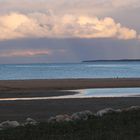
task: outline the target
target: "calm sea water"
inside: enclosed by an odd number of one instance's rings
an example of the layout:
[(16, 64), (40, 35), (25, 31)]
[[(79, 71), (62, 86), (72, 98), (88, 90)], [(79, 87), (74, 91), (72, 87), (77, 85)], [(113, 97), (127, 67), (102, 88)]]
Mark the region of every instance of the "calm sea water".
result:
[(19, 79), (53, 79), (72, 78), (104, 78), (127, 77), (140, 77), (140, 62), (136, 61), (132, 61), (134, 62), (101, 62), (85, 63), (57, 64), (1, 64), (0, 67), (0, 80)]

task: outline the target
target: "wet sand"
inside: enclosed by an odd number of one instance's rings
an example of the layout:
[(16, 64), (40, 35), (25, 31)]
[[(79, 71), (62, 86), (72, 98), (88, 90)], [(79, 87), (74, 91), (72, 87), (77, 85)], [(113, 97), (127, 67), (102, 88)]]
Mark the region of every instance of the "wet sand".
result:
[(26, 90), (28, 91), (24, 90), (14, 91), (10, 90), (12, 91), (0, 91), (0, 99), (9, 98), (32, 98), (36, 97), (34, 98), (39, 97), (54, 97), (58, 96), (71, 95), (77, 94), (77, 93), (76, 91), (72, 91), (58, 90), (41, 90), (37, 91), (39, 90), (35, 91), (35, 90), (30, 91)]
[(0, 91), (7, 92), (29, 92), (36, 91), (57, 90), (65, 90), (78, 89), (95, 88), (115, 88), (120, 87), (140, 87), (140, 78), (105, 78), (101, 79), (63, 79), (45, 80), (0, 80)]
[[(129, 107), (135, 105), (139, 105), (140, 107), (140, 98), (128, 97), (124, 97), (126, 98), (101, 98), (79, 99), (68, 99), (50, 100), (46, 100), (24, 101), (0, 101), (0, 121), (11, 120), (15, 120), (22, 121), (29, 117), (33, 118), (37, 120), (42, 121), (46, 120), (51, 116), (53, 116), (59, 114), (70, 114), (74, 112), (85, 110), (90, 110), (94, 112), (95, 112), (100, 109), (106, 108), (107, 107), (118, 108), (122, 108)], [(101, 88), (134, 87), (140, 87), (140, 78), (131, 78), (127, 79), (123, 78), (121, 79), (117, 78), (119, 79), (73, 79), (51, 80), (14, 80), (0, 81), (0, 98), (4, 98), (25, 97), (37, 97), (67, 95), (71, 94), (75, 94), (74, 92), (62, 91), (61, 90), (83, 89), (88, 88)]]

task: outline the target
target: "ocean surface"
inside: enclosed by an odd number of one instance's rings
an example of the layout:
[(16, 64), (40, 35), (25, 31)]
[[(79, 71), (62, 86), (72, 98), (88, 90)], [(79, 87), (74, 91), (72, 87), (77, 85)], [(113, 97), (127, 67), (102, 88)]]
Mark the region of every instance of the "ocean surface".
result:
[(55, 64), (1, 64), (0, 67), (0, 80), (25, 79), (54, 79), (73, 78), (117, 78), (117, 77), (121, 78), (140, 77), (140, 61), (136, 61), (128, 62), (121, 61), (117, 62), (95, 62), (85, 63), (81, 63)]

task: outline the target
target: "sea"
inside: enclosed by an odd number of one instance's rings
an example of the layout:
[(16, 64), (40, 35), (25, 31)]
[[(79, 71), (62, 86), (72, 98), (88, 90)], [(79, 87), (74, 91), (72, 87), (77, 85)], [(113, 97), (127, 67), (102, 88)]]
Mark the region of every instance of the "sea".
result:
[(56, 63), (50, 64), (1, 64), (0, 67), (0, 80), (12, 80), (31, 79), (56, 79), (75, 78), (121, 78), (140, 77), (140, 61), (125, 62), (123, 61), (121, 62), (103, 62), (75, 63), (60, 63), (54, 64)]
[[(55, 79), (76, 78), (136, 78), (140, 77), (140, 61), (94, 61), (96, 62), (91, 62), (71, 63), (61, 63), (41, 64), (0, 64), (0, 80), (13, 80), (34, 79)], [(78, 94), (76, 95), (83, 97), (114, 97), (135, 96), (139, 97), (140, 93), (140, 88), (133, 88), (129, 87), (131, 88), (118, 88), (98, 89), (93, 89), (77, 90)], [(74, 97), (76, 96), (72, 96), (72, 98)], [(69, 96), (66, 97), (70, 98)]]

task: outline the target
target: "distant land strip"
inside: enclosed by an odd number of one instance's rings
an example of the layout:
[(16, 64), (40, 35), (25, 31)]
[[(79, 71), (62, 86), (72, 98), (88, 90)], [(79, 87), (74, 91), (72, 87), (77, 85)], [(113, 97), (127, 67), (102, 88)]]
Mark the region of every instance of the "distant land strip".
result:
[(140, 59), (120, 59), (116, 60), (85, 60), (81, 62), (123, 62), (124, 61), (125, 62), (129, 62), (140, 61)]
[(96, 88), (121, 88), (140, 87), (140, 78), (101, 78), (97, 79), (91, 78), (93, 79), (58, 79), (34, 80), (0, 80), (0, 91), (6, 92), (7, 91), (13, 91), (11, 92), (18, 91), (16, 92), (37, 91), (54, 90), (72, 90), (79, 89)]

